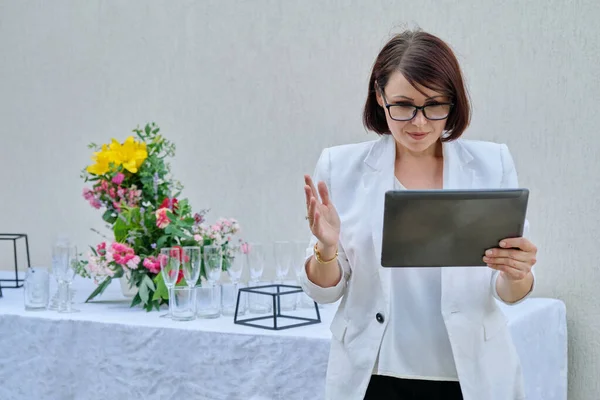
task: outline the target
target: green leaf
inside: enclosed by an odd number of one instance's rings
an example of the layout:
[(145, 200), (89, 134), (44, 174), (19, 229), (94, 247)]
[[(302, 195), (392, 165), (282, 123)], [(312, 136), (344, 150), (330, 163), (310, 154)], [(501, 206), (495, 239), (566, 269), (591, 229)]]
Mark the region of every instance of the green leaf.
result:
[(130, 306), (132, 308), (140, 304), (141, 302), (142, 301), (140, 295), (139, 297), (139, 293), (136, 293), (136, 294), (132, 300), (132, 302)]
[(110, 224), (114, 224), (117, 219), (117, 217), (113, 210), (106, 210), (103, 215), (102, 218), (104, 221)]
[(148, 303), (149, 299), (149, 294), (148, 287), (144, 284), (143, 284), (139, 286), (139, 288), (138, 292), (142, 302), (143, 302), (145, 306)]
[[(139, 287), (138, 292), (142, 303), (146, 306), (150, 301), (151, 296), (152, 292), (155, 292), (156, 288), (155, 284), (152, 280), (148, 275), (143, 275), (142, 279), (138, 286)], [(154, 298), (154, 296), (151, 297)]]
[(101, 282), (98, 286), (90, 295), (86, 300), (86, 304), (88, 302), (97, 296), (103, 293), (105, 289), (109, 286), (112, 280), (110, 277), (106, 277), (104, 281)]
[(158, 290), (154, 292), (152, 299), (152, 301), (156, 301), (161, 299), (161, 295), (159, 291)]
[(193, 225), (195, 223), (195, 219), (192, 217), (187, 217), (189, 218), (185, 218), (182, 222), (187, 225)]
[(156, 290), (153, 297), (153, 300), (163, 299), (168, 300), (169, 296), (168, 289), (166, 286), (162, 277), (162, 274), (158, 274), (155, 278), (154, 281), (156, 285)]
[(165, 233), (171, 235), (173, 235), (179, 237), (190, 237), (183, 232), (183, 231), (173, 224), (171, 224), (165, 228)]
[(128, 227), (126, 223), (126, 222), (119, 218), (116, 221), (113, 228), (115, 239), (118, 242), (124, 242), (127, 237)]
[(157, 242), (157, 249), (160, 249), (164, 247), (166, 243), (170, 236), (164, 235), (160, 237)]
[(154, 283), (151, 278), (147, 275), (144, 275), (142, 282), (142, 284), (147, 286), (150, 291), (155, 291), (156, 289), (156, 287)]
[(120, 278), (124, 276), (124, 271), (121, 267), (119, 270), (115, 272), (115, 273), (112, 277), (113, 279)]

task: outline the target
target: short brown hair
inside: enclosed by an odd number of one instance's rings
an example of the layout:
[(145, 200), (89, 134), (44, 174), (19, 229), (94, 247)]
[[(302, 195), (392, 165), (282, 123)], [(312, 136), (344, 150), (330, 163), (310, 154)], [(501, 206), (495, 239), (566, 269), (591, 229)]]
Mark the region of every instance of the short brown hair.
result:
[(446, 43), (437, 37), (422, 31), (406, 31), (396, 35), (382, 48), (374, 63), (369, 81), (368, 94), (363, 113), (363, 123), (366, 128), (379, 134), (390, 134), (385, 115), (385, 110), (377, 103), (376, 90), (376, 85), (384, 89), (392, 73), (398, 71), (414, 86), (419, 85), (444, 94), (449, 97), (454, 105), (447, 119), (445, 129), (446, 133), (442, 140), (447, 141), (455, 140), (461, 136), (469, 124), (471, 111), (470, 104), (459, 64), (453, 51)]

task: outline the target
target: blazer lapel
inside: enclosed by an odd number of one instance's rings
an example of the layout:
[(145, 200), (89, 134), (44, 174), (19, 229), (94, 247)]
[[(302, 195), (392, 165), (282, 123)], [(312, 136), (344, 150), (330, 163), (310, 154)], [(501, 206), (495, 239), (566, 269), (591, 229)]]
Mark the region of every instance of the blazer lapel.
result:
[(471, 160), (472, 162), (473, 156), (464, 147), (460, 141), (455, 141), (451, 142), (443, 142), (444, 172), (444, 189), (468, 189), (473, 188), (474, 172), (468, 165)]
[(394, 170), (396, 150), (395, 141), (391, 135), (385, 135), (379, 141), (375, 142), (364, 161), (366, 165), (366, 171), (363, 175), (362, 181), (363, 189), (365, 192), (365, 201), (364, 206), (370, 221), (370, 227), (372, 234), (372, 246), (368, 250), (373, 253), (367, 259), (373, 260), (374, 265), (378, 266), (379, 275), (381, 283), (381, 289), (385, 296), (386, 302), (389, 298), (389, 294), (390, 272), (388, 268), (381, 267), (381, 256), (384, 202), (386, 192), (393, 189), (394, 185)]

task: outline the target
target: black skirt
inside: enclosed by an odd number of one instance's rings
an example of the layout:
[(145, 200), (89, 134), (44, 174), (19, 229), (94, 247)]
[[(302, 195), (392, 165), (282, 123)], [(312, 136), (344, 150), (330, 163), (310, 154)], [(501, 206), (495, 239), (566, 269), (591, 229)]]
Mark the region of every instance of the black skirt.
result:
[(451, 381), (438, 381), (424, 380), (402, 379), (392, 377), (377, 375), (372, 375), (364, 400), (463, 400), (459, 382)]

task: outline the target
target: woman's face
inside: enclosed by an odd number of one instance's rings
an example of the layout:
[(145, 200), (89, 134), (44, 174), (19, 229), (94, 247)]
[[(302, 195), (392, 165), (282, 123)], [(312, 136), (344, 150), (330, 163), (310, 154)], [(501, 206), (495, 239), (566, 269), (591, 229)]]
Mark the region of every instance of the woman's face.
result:
[[(398, 144), (407, 151), (414, 154), (434, 154), (437, 143), (443, 133), (446, 123), (446, 118), (439, 120), (431, 120), (426, 118), (422, 110), (418, 110), (416, 115), (408, 121), (399, 121), (391, 118), (384, 104), (407, 106), (422, 106), (427, 105), (436, 106), (427, 108), (425, 112), (429, 117), (438, 118), (446, 116), (450, 109), (450, 105), (442, 105), (450, 102), (450, 98), (438, 92), (419, 86), (422, 93), (410, 84), (400, 72), (394, 72), (390, 76), (386, 86), (377, 91), (377, 98), (379, 105), (383, 107), (389, 129)], [(413, 115), (410, 107), (395, 107), (390, 109), (395, 119), (404, 119)]]

